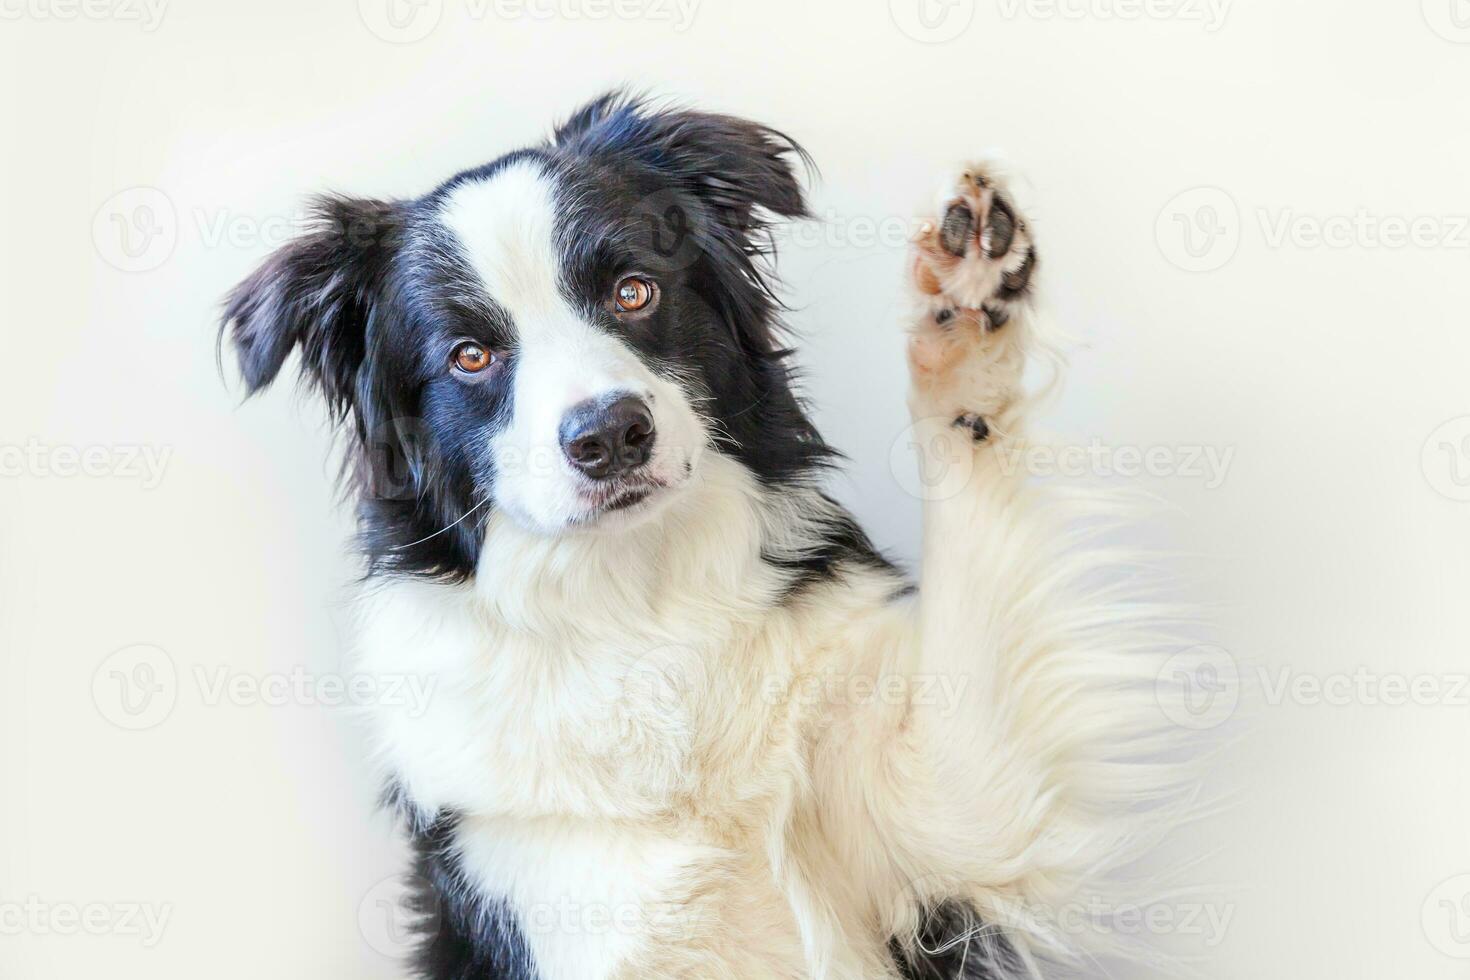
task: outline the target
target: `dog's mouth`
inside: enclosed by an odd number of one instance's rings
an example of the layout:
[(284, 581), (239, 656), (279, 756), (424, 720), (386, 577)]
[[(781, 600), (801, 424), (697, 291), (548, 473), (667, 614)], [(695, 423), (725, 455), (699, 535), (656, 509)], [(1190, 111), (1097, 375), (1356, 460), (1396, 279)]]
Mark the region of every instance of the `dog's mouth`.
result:
[(600, 507), (601, 512), (613, 512), (631, 508), (636, 506), (649, 498), (655, 489), (652, 485), (632, 488), (613, 497)]
[(646, 503), (659, 492), (668, 489), (668, 485), (660, 479), (646, 478), (625, 480), (605, 487), (599, 486), (591, 490), (583, 491), (581, 495), (587, 506), (587, 510), (575, 520), (575, 524), (589, 524), (606, 515), (631, 511), (635, 510)]

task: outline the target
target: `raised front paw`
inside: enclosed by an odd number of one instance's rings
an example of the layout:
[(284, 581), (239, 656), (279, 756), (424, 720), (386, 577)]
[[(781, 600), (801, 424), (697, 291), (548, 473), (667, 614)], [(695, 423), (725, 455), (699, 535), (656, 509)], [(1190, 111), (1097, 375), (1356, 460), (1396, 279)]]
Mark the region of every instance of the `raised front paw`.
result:
[(927, 222), (918, 238), (913, 275), (919, 294), (930, 298), (933, 313), (942, 319), (968, 310), (984, 314), (988, 329), (999, 329), (1009, 321), (1014, 306), (1029, 296), (1038, 261), (1031, 229), (1000, 182), (985, 166), (973, 165), (963, 169), (939, 216)]
[(946, 415), (975, 433), (977, 440), (985, 440), (995, 428), (1007, 428), (1006, 410), (1017, 400), (1023, 363), (1019, 320), (1033, 287), (1038, 260), (1032, 230), (1000, 179), (987, 166), (973, 165), (963, 168), (935, 215), (925, 222), (915, 242), (911, 279), (919, 301), (910, 341), (910, 360), (913, 377), (912, 407), (916, 415)]

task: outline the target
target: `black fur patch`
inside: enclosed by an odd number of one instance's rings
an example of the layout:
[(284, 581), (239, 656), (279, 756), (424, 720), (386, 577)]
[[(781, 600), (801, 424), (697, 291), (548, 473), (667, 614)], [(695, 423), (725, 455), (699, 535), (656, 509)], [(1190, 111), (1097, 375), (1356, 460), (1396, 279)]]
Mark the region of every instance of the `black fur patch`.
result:
[(413, 899), (426, 912), (420, 919), (426, 924), (414, 964), (417, 975), (428, 980), (534, 980), (538, 977), (530, 950), (511, 911), (503, 904), (475, 895), (466, 882), (452, 838), (456, 819), (447, 815), (413, 837), (415, 856), (415, 879), (423, 888)]
[(875, 548), (859, 524), (844, 511), (837, 510), (838, 516), (823, 528), (824, 533), (816, 548), (799, 555), (778, 555), (767, 553), (762, 555), (763, 560), (790, 573), (791, 578), (787, 585), (785, 597), (790, 598), (812, 584), (836, 576), (843, 565), (871, 568), (898, 574), (893, 564)]
[(968, 904), (951, 900), (925, 911), (916, 942), (911, 945), (892, 940), (890, 950), (905, 980), (1000, 980), (1025, 976), (1024, 965), (1001, 931), (983, 925)]
[(1006, 325), (1010, 317), (1009, 311), (1003, 305), (986, 303), (982, 308), (987, 320), (989, 330), (998, 330)]

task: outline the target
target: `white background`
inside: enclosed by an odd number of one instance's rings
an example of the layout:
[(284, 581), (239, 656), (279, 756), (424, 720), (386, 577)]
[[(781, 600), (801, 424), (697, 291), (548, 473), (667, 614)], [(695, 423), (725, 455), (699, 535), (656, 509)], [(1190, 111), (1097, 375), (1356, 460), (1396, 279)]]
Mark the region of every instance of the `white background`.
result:
[[(1192, 0), (934, 1), (921, 21), (916, 0), (814, 4), (702, 0), (689, 19), (651, 0), (589, 10), (570, 0), (498, 7), (453, 0), (403, 6), (395, 29), (384, 0), (227, 5), (177, 0), (152, 14), (132, 3), (0, 0), (4, 328), (0, 367), (0, 793), (0, 976), (379, 978), (399, 975), (380, 906), (402, 864), (349, 714), (293, 695), (284, 706), (209, 693), (215, 680), (341, 671), (349, 519), (334, 499), (328, 437), (317, 408), (282, 387), (244, 406), (213, 361), (218, 299), (266, 254), (311, 191), (415, 196), (452, 172), (533, 140), (582, 100), (620, 81), (772, 123), (805, 143), (822, 168), (812, 199), (824, 221), (788, 241), (782, 258), (812, 400), (824, 432), (854, 460), (836, 489), (895, 556), (913, 557), (918, 509), (889, 464), (905, 411), (897, 303), (903, 248), (893, 234), (954, 162), (999, 146), (1025, 176), (1053, 315), (1078, 338), (1068, 385), (1046, 422), (1062, 439), (1120, 450), (1167, 446), (1177, 473), (1095, 477), (1157, 494), (1162, 514), (1138, 538), (1178, 554), (1182, 591), (1211, 607), (1217, 636), (1245, 678), (1230, 727), (1242, 733), (1211, 765), (1212, 791), (1232, 804), (1169, 851), (1203, 886), (1199, 903), (1231, 916), (1223, 936), (1177, 923), (1157, 938), (1215, 978), (1470, 977), (1470, 864), (1470, 696), (1454, 679), (1470, 670), (1464, 625), (1470, 581), (1470, 384), (1470, 230), (1470, 7), (1462, 0), (1241, 0), (1213, 9)], [(141, 716), (122, 710), (118, 676), (148, 681), (165, 690)], [(1222, 480), (1188, 472), (1192, 450), (1231, 454)], [(1366, 679), (1329, 703), (1309, 686), (1356, 671)], [(169, 916), (160, 938), (126, 920), (133, 904)], [(127, 446), (167, 455), (158, 479), (125, 460)], [(66, 475), (71, 452), (92, 448), (93, 475)], [(1435, 703), (1390, 705), (1415, 680)], [(1418, 218), (1420, 241), (1385, 245)]]

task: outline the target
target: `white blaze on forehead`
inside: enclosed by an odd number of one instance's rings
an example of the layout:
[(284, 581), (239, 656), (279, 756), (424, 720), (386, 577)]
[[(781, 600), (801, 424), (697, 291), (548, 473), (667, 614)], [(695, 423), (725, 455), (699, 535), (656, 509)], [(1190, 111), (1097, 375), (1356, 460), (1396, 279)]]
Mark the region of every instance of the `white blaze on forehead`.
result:
[(641, 373), (635, 357), (623, 344), (589, 323), (564, 295), (561, 286), (561, 256), (557, 244), (555, 185), (536, 162), (527, 160), (512, 165), (484, 179), (467, 182), (450, 191), (441, 209), (441, 221), (457, 237), (465, 259), (486, 296), (509, 314), (518, 352), (516, 415), (547, 427), (575, 402), (628, 383)]
[(528, 160), (505, 168), (489, 178), (467, 182), (451, 190), (441, 208), (441, 220), (457, 238), (470, 265), (488, 295), (511, 313), (520, 329), (570, 314), (558, 285), (560, 261), (556, 244), (555, 197), (553, 184), (536, 163)]

